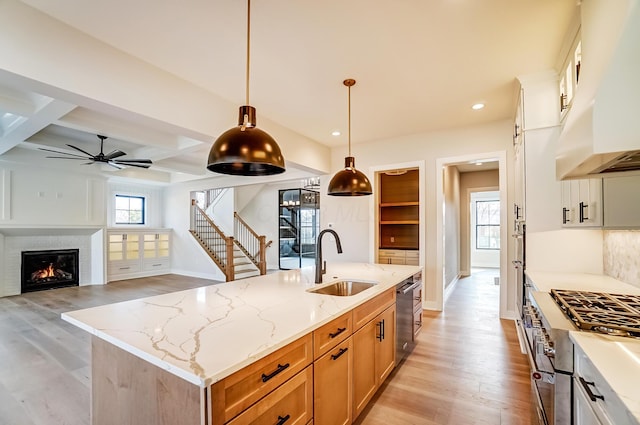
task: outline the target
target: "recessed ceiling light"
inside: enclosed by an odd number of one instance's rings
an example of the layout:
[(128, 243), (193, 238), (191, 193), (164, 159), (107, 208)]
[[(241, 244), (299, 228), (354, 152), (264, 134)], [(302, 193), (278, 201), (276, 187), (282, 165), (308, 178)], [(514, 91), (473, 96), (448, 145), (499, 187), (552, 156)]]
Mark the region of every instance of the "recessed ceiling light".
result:
[(334, 136), (340, 136), (341, 134), (342, 133), (338, 130), (333, 130), (335, 131), (332, 131), (331, 135)]
[(472, 104), (472, 109), (477, 110), (483, 109), (485, 106), (485, 104), (483, 103), (477, 103), (473, 105)]

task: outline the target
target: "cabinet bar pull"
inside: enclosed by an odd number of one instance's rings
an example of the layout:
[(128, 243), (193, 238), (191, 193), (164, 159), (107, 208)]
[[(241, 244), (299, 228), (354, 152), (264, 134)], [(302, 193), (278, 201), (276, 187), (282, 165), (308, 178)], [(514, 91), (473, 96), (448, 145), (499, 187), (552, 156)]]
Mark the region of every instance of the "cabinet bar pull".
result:
[(278, 417), (278, 421), (276, 425), (282, 425), (287, 421), (290, 419), (290, 415), (288, 414), (285, 416), (284, 417), (279, 415)]
[(263, 373), (262, 376), (262, 383), (266, 382), (274, 377), (289, 367), (290, 365), (289, 363), (283, 364), (285, 365), (278, 364), (277, 369), (271, 373), (267, 375)]
[(375, 337), (381, 342), (383, 339), (383, 322), (381, 321), (376, 324), (379, 328), (379, 332), (377, 336)]
[(345, 328), (338, 328), (338, 330), (337, 331), (333, 333), (329, 333), (330, 338), (332, 339), (336, 337), (342, 333), (347, 329)]
[(581, 202), (579, 203), (580, 213), (579, 222), (582, 223), (587, 220), (589, 219), (588, 216), (585, 215), (584, 210), (586, 208), (588, 208), (588, 204), (583, 203), (585, 202)]
[(332, 360), (336, 360), (344, 354), (348, 349), (349, 348), (341, 348), (338, 353), (334, 355), (333, 353), (331, 356)]
[(563, 208), (562, 210), (563, 216), (563, 224), (565, 224), (570, 221), (567, 217), (567, 214), (569, 210), (567, 208)]
[(592, 392), (590, 386), (595, 386), (594, 382), (587, 382), (584, 378), (580, 377), (579, 376), (579, 380), (581, 384), (587, 393), (587, 394), (592, 402), (596, 402), (598, 398), (604, 401), (604, 396), (600, 395), (597, 395)]

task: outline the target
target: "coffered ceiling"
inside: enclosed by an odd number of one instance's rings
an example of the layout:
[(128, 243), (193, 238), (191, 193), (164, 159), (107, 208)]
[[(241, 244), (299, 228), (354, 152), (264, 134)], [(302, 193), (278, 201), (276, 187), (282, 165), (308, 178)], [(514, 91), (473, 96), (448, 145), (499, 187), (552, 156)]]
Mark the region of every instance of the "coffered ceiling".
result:
[[(576, 0), (327, 0), (322, 2), (282, 0), (252, 0), (250, 103), (258, 109), (258, 126), (262, 117), (330, 148), (347, 145), (347, 90), (341, 83), (346, 77), (358, 80), (352, 91), (352, 142), (356, 144), (379, 139), (507, 119), (514, 115), (516, 94), (515, 77), (554, 68), (567, 30), (576, 11)], [(171, 173), (173, 180), (211, 177), (211, 173), (204, 169), (209, 148), (216, 136), (234, 125), (236, 108), (245, 102), (246, 1), (240, 0), (93, 0), (2, 0), (0, 13), (19, 8), (47, 15), (53, 25), (62, 25), (174, 76), (229, 103), (229, 115), (222, 117), (211, 111), (211, 134), (194, 134), (134, 115), (114, 113), (108, 107), (73, 101), (73, 96), (42, 94), (37, 84), (0, 72), (0, 114), (3, 118), (0, 136), (0, 161), (40, 161), (47, 166), (70, 167), (69, 162), (46, 159), (38, 147), (69, 150), (67, 142), (93, 153), (100, 151), (96, 134), (106, 134), (105, 151), (120, 149), (135, 158), (151, 158), (154, 162), (147, 175)], [(69, 63), (68, 72), (90, 82), (91, 75), (81, 75), (78, 64)], [(209, 114), (184, 103), (183, 113)], [(471, 105), (482, 101), (486, 108), (474, 112)], [(10, 60), (21, 51), (2, 51)], [(100, 61), (99, 57), (86, 56), (86, 61)], [(52, 61), (59, 46), (51, 46)], [(337, 137), (330, 134), (336, 129), (343, 133)], [(129, 170), (112, 170), (125, 176)], [(26, 20), (23, 31), (31, 30)]]

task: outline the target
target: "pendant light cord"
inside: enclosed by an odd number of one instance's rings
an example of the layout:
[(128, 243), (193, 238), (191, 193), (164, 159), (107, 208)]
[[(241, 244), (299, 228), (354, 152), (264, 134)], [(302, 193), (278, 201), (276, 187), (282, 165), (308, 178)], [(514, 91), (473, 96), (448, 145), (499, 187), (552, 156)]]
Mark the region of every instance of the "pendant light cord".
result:
[(251, 0), (247, 0), (248, 7), (247, 8), (247, 39), (246, 44), (247, 42), (246, 53), (246, 100), (245, 104), (249, 106), (249, 86), (250, 64), (250, 20)]
[(348, 89), (348, 156), (351, 157), (351, 104), (350, 93), (351, 87), (349, 84)]

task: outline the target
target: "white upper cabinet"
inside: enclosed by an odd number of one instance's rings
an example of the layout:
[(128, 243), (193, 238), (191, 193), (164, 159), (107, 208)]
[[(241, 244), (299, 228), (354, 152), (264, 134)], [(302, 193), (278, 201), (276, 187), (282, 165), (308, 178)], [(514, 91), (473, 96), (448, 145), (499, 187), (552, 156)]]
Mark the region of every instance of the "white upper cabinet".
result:
[(613, 229), (618, 228), (640, 228), (640, 176), (623, 176), (608, 178), (603, 180), (604, 218), (604, 227)]
[(594, 179), (585, 179), (565, 181), (562, 182), (562, 225), (565, 227), (601, 227), (603, 222), (602, 203), (602, 179), (598, 178)]

